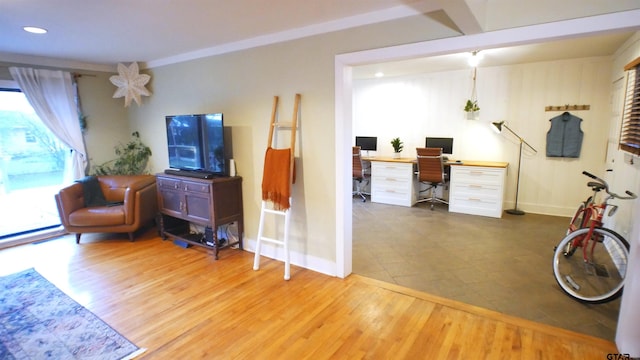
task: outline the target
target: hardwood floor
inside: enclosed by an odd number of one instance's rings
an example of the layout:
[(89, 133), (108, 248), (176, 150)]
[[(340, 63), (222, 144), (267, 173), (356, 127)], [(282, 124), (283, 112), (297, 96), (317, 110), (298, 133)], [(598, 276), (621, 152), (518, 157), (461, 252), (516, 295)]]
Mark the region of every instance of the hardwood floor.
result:
[(283, 281), (283, 263), (263, 258), (260, 272), (252, 270), (253, 253), (225, 248), (217, 261), (204, 249), (194, 248), (185, 249), (159, 239), (152, 228), (131, 244), (125, 235), (105, 234), (84, 234), (80, 245), (75, 245), (73, 235), (37, 244), (0, 250), (0, 276), (32, 267), (137, 345), (148, 349), (140, 359), (193, 359), (197, 358), (252, 359), (360, 359), (440, 359), (444, 358), (461, 359), (521, 358), (526, 359), (602, 359), (616, 351), (615, 345), (609, 341), (522, 319), (431, 295), (397, 285), (355, 275), (342, 280), (292, 266), (291, 281)]

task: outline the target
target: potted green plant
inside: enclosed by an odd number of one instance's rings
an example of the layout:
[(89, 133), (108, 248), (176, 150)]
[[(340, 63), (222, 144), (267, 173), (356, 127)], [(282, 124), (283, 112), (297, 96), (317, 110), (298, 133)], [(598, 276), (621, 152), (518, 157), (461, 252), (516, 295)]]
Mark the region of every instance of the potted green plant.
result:
[(403, 143), (398, 136), (397, 138), (392, 139), (391, 144), (394, 150), (394, 157), (400, 157), (400, 154), (403, 149)]
[(150, 148), (143, 143), (140, 139), (138, 131), (132, 133), (132, 140), (125, 144), (121, 144), (115, 147), (115, 153), (117, 158), (106, 162), (100, 165), (94, 166), (94, 175), (128, 175), (147, 174), (147, 166), (149, 157), (152, 155)]
[(480, 108), (479, 108), (477, 100), (468, 99), (465, 104), (464, 111), (466, 112), (468, 120), (469, 119), (474, 119), (478, 117)]
[(464, 111), (466, 112), (470, 112), (479, 111), (480, 109), (478, 105), (477, 100), (474, 100), (468, 99), (465, 105)]

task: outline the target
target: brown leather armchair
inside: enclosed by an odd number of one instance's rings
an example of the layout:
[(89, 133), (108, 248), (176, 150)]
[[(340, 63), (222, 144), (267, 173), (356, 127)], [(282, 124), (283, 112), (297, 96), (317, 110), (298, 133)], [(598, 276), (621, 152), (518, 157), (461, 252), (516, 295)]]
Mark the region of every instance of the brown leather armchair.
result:
[(86, 233), (105, 232), (128, 233), (130, 241), (134, 241), (134, 232), (155, 218), (157, 213), (156, 177), (152, 175), (108, 175), (96, 177), (105, 199), (109, 204), (105, 206), (97, 206), (85, 207), (85, 192), (82, 183), (76, 183), (62, 189), (55, 197), (60, 218), (66, 231), (76, 233), (76, 243), (79, 243), (81, 234)]

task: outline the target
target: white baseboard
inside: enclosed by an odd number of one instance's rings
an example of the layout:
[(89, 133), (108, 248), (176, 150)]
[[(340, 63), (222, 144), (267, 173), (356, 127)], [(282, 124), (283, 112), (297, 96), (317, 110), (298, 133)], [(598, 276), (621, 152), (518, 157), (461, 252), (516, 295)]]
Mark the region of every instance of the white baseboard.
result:
[[(560, 207), (556, 206), (540, 205), (525, 203), (518, 203), (518, 209), (530, 213), (545, 215), (565, 217), (571, 217), (575, 213), (578, 203), (574, 208)], [(514, 206), (514, 202), (504, 202), (504, 210), (508, 209), (512, 209)]]
[[(337, 272), (336, 263), (328, 260), (290, 250), (290, 260), (291, 264), (331, 276), (336, 276)], [(284, 262), (284, 248), (270, 243), (263, 242), (261, 246), (261, 256), (266, 257)], [(256, 240), (244, 238), (243, 241), (243, 249), (255, 254)], [(292, 273), (292, 277), (294, 277), (295, 273)]]

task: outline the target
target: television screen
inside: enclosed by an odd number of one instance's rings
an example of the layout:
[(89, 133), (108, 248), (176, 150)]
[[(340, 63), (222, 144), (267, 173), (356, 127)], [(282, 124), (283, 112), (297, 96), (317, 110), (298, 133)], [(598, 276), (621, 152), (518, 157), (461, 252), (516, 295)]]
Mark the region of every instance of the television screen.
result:
[(224, 175), (226, 167), (225, 154), (224, 132), (223, 117), (222, 113), (216, 113), (214, 114), (210, 114), (202, 115), (204, 122), (203, 126), (204, 132), (203, 140), (206, 151), (205, 164), (205, 170), (214, 174)]
[(377, 137), (372, 137), (356, 136), (355, 141), (355, 145), (361, 147), (361, 150), (370, 151), (376, 151), (377, 149)]
[(453, 155), (453, 138), (435, 137), (426, 137), (425, 147), (430, 148), (442, 148), (442, 154)]
[(171, 116), (166, 116), (166, 124), (169, 160), (169, 167), (182, 170), (200, 170), (204, 168), (204, 159), (202, 153), (201, 137), (202, 129), (200, 118), (198, 115), (175, 115)]

